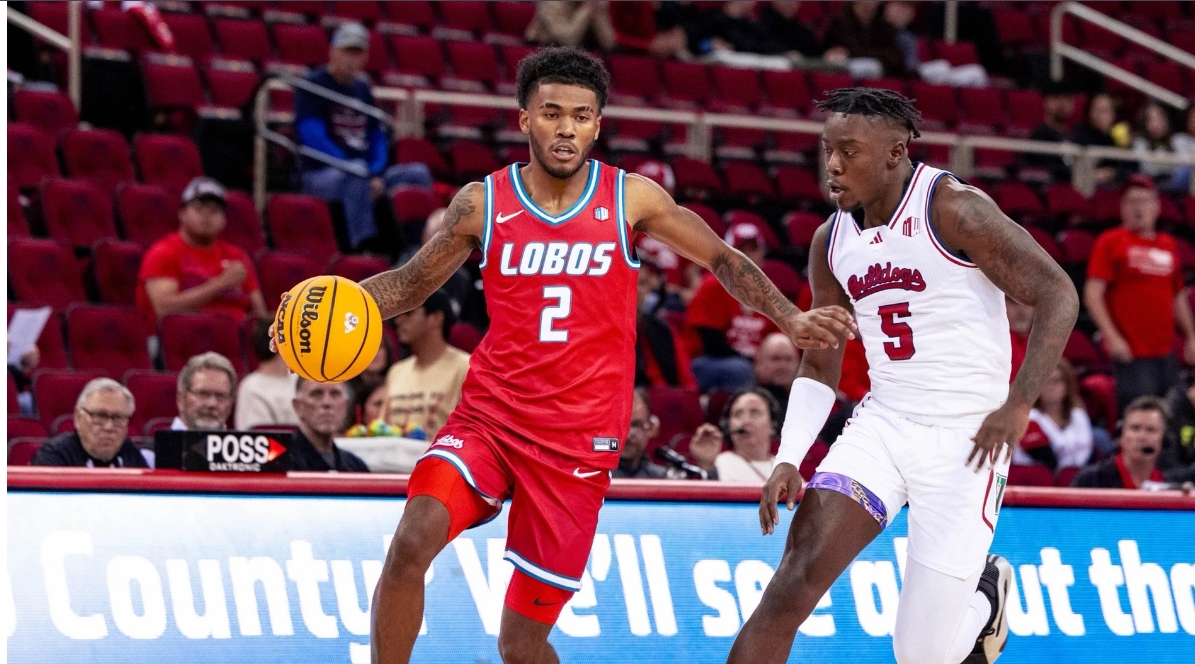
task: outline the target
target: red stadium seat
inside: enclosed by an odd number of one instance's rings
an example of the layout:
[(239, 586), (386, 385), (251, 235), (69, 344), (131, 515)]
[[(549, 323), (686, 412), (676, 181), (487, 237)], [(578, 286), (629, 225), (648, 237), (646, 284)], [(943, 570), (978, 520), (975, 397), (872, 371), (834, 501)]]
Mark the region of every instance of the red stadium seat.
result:
[(148, 106), (157, 109), (195, 109), (206, 104), (202, 81), (197, 70), (188, 59), (170, 56), (150, 55), (142, 59), (142, 75)]
[(118, 8), (104, 8), (89, 12), (101, 46), (121, 50), (136, 51), (155, 50), (157, 47), (144, 24), (128, 13)]
[(137, 136), (134, 142), (134, 148), (143, 181), (148, 183), (159, 184), (174, 192), (181, 192), (193, 178), (203, 175), (203, 168), (197, 144), (185, 136), (157, 134), (142, 134)]
[(498, 81), (498, 61), (492, 45), (480, 42), (449, 41), (446, 45), (453, 70), (453, 78), (461, 80), (481, 83), (490, 88)]
[(1161, 221), (1173, 223), (1180, 223), (1185, 219), (1182, 211), (1174, 200), (1168, 196), (1163, 195), (1159, 197), (1160, 208), (1159, 217)]
[[(536, 50), (534, 46), (519, 44), (515, 45), (507, 44), (498, 45), (499, 56), (503, 69), (502, 80), (514, 82), (518, 65), (522, 59)], [(534, 3), (512, 2), (495, 3), (496, 11), (499, 5), (504, 6), (531, 4)]]
[(457, 322), (452, 325), (448, 340), (449, 344), (467, 353), (472, 353), (480, 343), (482, 338), (482, 332), (472, 325), (464, 322)]
[(20, 410), (18, 388), (12, 373), (8, 373), (7, 379), (9, 426), (9, 438), (13, 437), (12, 424), (14, 414), (19, 414)]
[(179, 223), (179, 199), (177, 195), (158, 185), (146, 184), (130, 184), (122, 187), (117, 196), (117, 204), (120, 214), (125, 239), (147, 246), (178, 229)]
[[(33, 19), (64, 35), (69, 35), (69, 28), (68, 5), (61, 2), (28, 2), (29, 14)], [(86, 25), (81, 25), (82, 38), (87, 41), (87, 30)]]
[(494, 14), (494, 27), (499, 33), (516, 37), (522, 40), (527, 29), (534, 17), (535, 11), (535, 2), (498, 2), (491, 4)]
[(9, 122), (7, 129), (7, 153), (9, 176), (16, 186), (23, 189), (39, 186), (43, 178), (59, 176), (60, 172), (52, 141), (33, 125), (23, 123)]
[(994, 88), (960, 88), (958, 92), (962, 107), (961, 128), (983, 128), (988, 129), (1004, 125), (1007, 120), (1003, 102), (1003, 97), (1000, 91)]
[(705, 65), (694, 63), (668, 60), (663, 63), (663, 74), (668, 90), (668, 98), (694, 104), (704, 104), (708, 102), (711, 96), (711, 87), (709, 73)]
[(1037, 465), (1014, 465), (1009, 466), (1008, 481), (1009, 486), (1025, 486), (1048, 487), (1054, 486), (1054, 476), (1050, 469), (1045, 466)]
[(169, 371), (180, 371), (191, 357), (209, 351), (215, 351), (231, 361), (238, 374), (243, 373), (244, 367), (238, 321), (232, 321), (228, 316), (217, 314), (170, 314), (159, 319), (159, 335), (165, 369)]
[(212, 103), (218, 106), (240, 108), (248, 103), (260, 80), (255, 68), (250, 61), (213, 58), (204, 74), (211, 96)]
[(1107, 365), (1106, 358), (1094, 343), (1079, 329), (1072, 329), (1062, 355), (1078, 369), (1082, 370), (1101, 369), (1106, 369)]
[(69, 97), (62, 92), (38, 90), (22, 89), (16, 92), (13, 98), (13, 103), (17, 121), (34, 125), (52, 139), (63, 129), (77, 127), (79, 119), (78, 113)]
[(197, 62), (205, 59), (214, 53), (214, 45), (207, 21), (203, 16), (196, 14), (186, 14), (162, 13), (162, 17), (174, 37), (175, 47), (178, 53), (192, 58)]
[(799, 471), (806, 480), (810, 479), (816, 471), (817, 466), (819, 465), (828, 453), (830, 448), (828, 444), (820, 440), (816, 440), (810, 448), (800, 466)]
[(993, 11), (993, 17), (995, 21), (996, 31), (1000, 43), (1016, 46), (1034, 41), (1035, 37), (1033, 25), (1028, 13), (1019, 9), (998, 9)]
[(478, 179), (498, 170), (502, 167), (491, 150), (482, 144), (471, 141), (454, 141), (450, 148), (450, 154), (455, 177), (462, 180)]
[(951, 43), (944, 41), (936, 41), (934, 44), (935, 57), (946, 60), (955, 66), (959, 66), (973, 64), (979, 64), (979, 59), (974, 44), (970, 42), (962, 41)]
[(78, 266), (69, 246), (53, 240), (39, 239), (13, 239), (8, 243), (9, 285), (19, 301), (47, 303), (56, 309), (64, 309), (69, 303), (87, 300), (80, 278)]
[(62, 139), (62, 147), (67, 174), (73, 178), (80, 178), (94, 181), (109, 193), (113, 193), (119, 184), (136, 180), (127, 143), (122, 135), (115, 131), (104, 129), (72, 129), (64, 132)]
[(699, 202), (691, 201), (680, 204), (693, 212), (703, 219), (710, 228), (720, 237), (724, 236), (727, 229), (726, 224), (719, 213), (709, 206)]
[(1082, 468), (1072, 466), (1060, 468), (1055, 479), (1055, 486), (1060, 487), (1070, 487), (1075, 477)]
[(1183, 94), (1187, 89), (1186, 84), (1181, 66), (1176, 61), (1163, 61), (1161, 62), (1150, 62), (1145, 64), (1143, 75), (1147, 80), (1179, 94)]
[(446, 67), (440, 43), (432, 37), (409, 35), (390, 35), (390, 42), (396, 58), (397, 72), (406, 77), (395, 82), (400, 85), (426, 87), (445, 75)]
[(174, 418), (177, 414), (177, 374), (136, 370), (125, 373), (122, 381), (134, 396), (136, 408), (129, 426), (131, 430), (141, 432), (149, 420), (160, 418)]
[(811, 98), (804, 72), (798, 71), (764, 71), (763, 76), (764, 85), (768, 99), (766, 108), (803, 114), (808, 114), (811, 104)]
[(782, 165), (777, 167), (777, 183), (780, 198), (822, 202), (824, 198), (816, 177), (813, 172), (806, 168)]
[(657, 62), (652, 58), (644, 56), (628, 55), (613, 55), (608, 58), (614, 93), (620, 96), (628, 96), (646, 100), (655, 98), (662, 88)]
[(721, 178), (710, 164), (690, 158), (681, 156), (673, 160), (672, 165), (676, 182), (676, 192), (721, 192), (724, 188)]
[(827, 220), (820, 215), (810, 212), (794, 211), (788, 213), (783, 217), (782, 222), (786, 228), (792, 244), (799, 247), (810, 247), (815, 231)]
[(256, 20), (216, 19), (213, 23), (216, 36), (221, 48), (221, 52), (226, 56), (252, 61), (259, 64), (273, 57), (270, 39), (264, 23)]
[(1089, 204), (1086, 198), (1068, 183), (1053, 183), (1046, 189), (1046, 209), (1052, 215), (1079, 215), (1085, 217), (1089, 212)]
[[(364, 69), (368, 72), (376, 76), (392, 68), (392, 64), (386, 40), (382, 34), (375, 30), (370, 30), (369, 35), (368, 57)], [(337, 5), (354, 3), (334, 3)]]
[(490, 31), (491, 23), (487, 2), (475, 1), (450, 1), (437, 3), (442, 25), (448, 29), (467, 31), (479, 35)]
[(312, 67), (327, 63), (329, 45), (327, 34), (322, 27), (313, 25), (299, 25), (278, 23), (273, 26), (273, 30), (281, 60), (287, 63)]
[(1002, 211), (1011, 216), (1020, 214), (1039, 215), (1044, 212), (1044, 208), (1036, 193), (1024, 183), (1012, 181), (999, 183), (995, 190), (994, 200), (998, 204)]
[(320, 264), (325, 264), (338, 250), (331, 216), (326, 203), (319, 198), (297, 194), (274, 194), (267, 203), (267, 217), (274, 248), (306, 254)]
[(226, 225), (221, 238), (243, 249), (248, 255), (252, 256), (265, 247), (265, 241), (263, 235), (262, 224), (251, 195), (238, 191), (227, 191), (226, 196)]
[(1065, 261), (1072, 264), (1085, 264), (1089, 259), (1095, 243), (1095, 237), (1089, 232), (1076, 229), (1068, 229), (1059, 233), (1059, 241)]
[(850, 87), (854, 86), (854, 80), (849, 74), (843, 73), (819, 72), (813, 72), (810, 76), (810, 91), (815, 101), (824, 97), (826, 92), (836, 89)]
[(49, 430), (56, 419), (63, 415), (73, 414), (78, 396), (89, 381), (102, 376), (99, 372), (64, 370), (43, 370), (38, 372), (33, 381), (33, 394), (39, 420)]
[(762, 94), (758, 76), (756, 70), (722, 66), (713, 66), (711, 71), (717, 92), (717, 101), (730, 108), (742, 111), (749, 111), (759, 106), (762, 98)]
[(7, 456), (7, 462), (9, 466), (25, 466), (29, 465), (35, 456), (44, 439), (36, 438), (20, 438), (18, 439), (10, 439)]
[[(56, 313), (50, 317), (36, 343), (40, 354), (40, 361), (37, 369), (64, 369), (69, 367), (68, 359), (65, 344), (63, 338), (61, 317)], [(7, 310), (7, 318), (10, 322), (17, 309), (38, 309), (42, 303), (9, 303)]]
[(130, 369), (152, 369), (152, 364), (148, 354), (143, 316), (135, 306), (74, 304), (66, 310), (67, 335), (73, 366), (78, 370), (93, 370), (117, 379)]
[(138, 274), (145, 247), (138, 243), (109, 239), (99, 241), (92, 246), (93, 268), (101, 302), (108, 304), (134, 304)]
[(437, 179), (447, 179), (451, 172), (446, 161), (434, 145), (425, 139), (408, 137), (397, 141), (395, 163), (401, 163), (420, 162), (426, 164)]
[(921, 110), (923, 118), (930, 126), (936, 124), (943, 127), (953, 126), (958, 120), (958, 112), (954, 88), (946, 85), (936, 85), (915, 80), (911, 85), (911, 94), (917, 101), (917, 107)]
[(805, 281), (793, 267), (786, 262), (775, 260), (765, 260), (761, 267), (764, 273), (786, 297), (795, 302)]
[(343, 2), (330, 2), (333, 15), (371, 24), (379, 19), (382, 15), (381, 8), (378, 2), (374, 1), (351, 1)]
[(258, 255), (256, 264), (261, 290), (268, 310), (275, 311), (281, 300), (281, 296), (302, 281), (321, 274), (320, 265), (304, 254), (265, 251)]
[(1089, 200), (1090, 213), (1093, 220), (1099, 222), (1118, 222), (1120, 214), (1120, 201), (1121, 195), (1117, 190), (1099, 189), (1094, 192)]
[(111, 197), (96, 185), (86, 181), (54, 178), (45, 180), (41, 188), (44, 219), (49, 236), (66, 242), (76, 247), (88, 247), (97, 240), (104, 238), (115, 238), (117, 234), (113, 214)]
[(660, 429), (658, 435), (648, 443), (648, 458), (654, 458), (653, 452), (656, 447), (669, 445), (675, 437), (686, 434), (692, 434), (705, 420), (697, 390), (672, 387), (652, 387), (648, 389), (652, 412), (660, 420)]
[(396, 220), (399, 224), (414, 223), (423, 224), (433, 211), (441, 207), (439, 201), (431, 194), (421, 188), (411, 187), (399, 187), (394, 193), (392, 200)]
[(1080, 379), (1080, 393), (1093, 424), (1101, 425), (1110, 431), (1115, 431), (1118, 411), (1115, 381), (1111, 376), (1104, 374), (1091, 374)]
[(733, 161), (726, 164), (723, 170), (727, 184), (727, 191), (730, 195), (747, 196), (752, 195), (770, 197), (775, 195), (775, 191), (770, 180), (764, 171), (753, 163), (740, 161)]
[(20, 416), (15, 414), (12, 401), (15, 397), (15, 386), (10, 375), (9, 379), (10, 389), (10, 407), (7, 422), (8, 427), (7, 440), (11, 441), (15, 438), (28, 437), (43, 438), (48, 435), (47, 429), (38, 419)]
[(1014, 128), (1026, 136), (1035, 127), (1042, 122), (1043, 114), (1043, 100), (1041, 94), (1035, 90), (1023, 89), (1007, 91), (1005, 107), (1008, 111), (1008, 118), (1010, 127)]
[(8, 180), (8, 193), (7, 208), (8, 212), (7, 227), (8, 238), (29, 237), (30, 231), (22, 202), (21, 195), (16, 187), (14, 179), (10, 176)]
[(328, 274), (344, 277), (357, 282), (386, 271), (390, 268), (390, 263), (384, 259), (379, 257), (366, 255), (336, 255), (330, 262), (328, 268)]
[(1118, 55), (1123, 51), (1125, 43), (1123, 38), (1117, 34), (1091, 23), (1084, 23), (1082, 27), (1083, 39), (1082, 46), (1085, 50), (1113, 55)]
[(388, 16), (390, 20), (401, 25), (412, 26), (425, 30), (429, 30), (436, 24), (436, 18), (432, 7), (433, 3), (424, 1), (399, 2), (381, 2), (383, 10)]

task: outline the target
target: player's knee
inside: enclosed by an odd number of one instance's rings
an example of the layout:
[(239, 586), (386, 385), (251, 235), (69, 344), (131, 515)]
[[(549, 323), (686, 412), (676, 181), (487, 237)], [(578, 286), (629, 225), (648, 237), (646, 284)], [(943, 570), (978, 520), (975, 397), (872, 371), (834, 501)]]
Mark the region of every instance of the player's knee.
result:
[(947, 660), (949, 643), (934, 643), (932, 639), (920, 638), (903, 634), (898, 629), (893, 636), (893, 646), (896, 662), (900, 664), (956, 664)]
[(417, 496), (409, 501), (387, 555), (385, 571), (388, 576), (408, 572), (423, 574), (445, 544), (450, 518), (447, 510), (438, 500)]
[(541, 660), (543, 650), (547, 645), (547, 641), (538, 636), (515, 630), (503, 630), (500, 634), (498, 640), (498, 647), (500, 656), (504, 664), (519, 664), (537, 662)]

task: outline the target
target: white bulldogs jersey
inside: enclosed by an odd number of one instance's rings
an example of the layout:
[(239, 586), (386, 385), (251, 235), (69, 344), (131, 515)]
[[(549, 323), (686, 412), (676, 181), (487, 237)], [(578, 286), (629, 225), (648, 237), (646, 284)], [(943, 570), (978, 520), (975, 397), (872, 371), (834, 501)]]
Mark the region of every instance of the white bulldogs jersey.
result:
[(917, 163), (911, 181), (889, 224), (864, 230), (850, 212), (835, 212), (828, 241), (828, 265), (852, 302), (869, 365), (872, 398), (888, 408), (918, 423), (956, 427), (974, 425), (1007, 399), (1011, 366), (1010, 337), (1004, 295), (974, 264), (946, 249), (936, 236), (929, 217), (932, 192), (940, 177), (955, 177), (948, 172)]

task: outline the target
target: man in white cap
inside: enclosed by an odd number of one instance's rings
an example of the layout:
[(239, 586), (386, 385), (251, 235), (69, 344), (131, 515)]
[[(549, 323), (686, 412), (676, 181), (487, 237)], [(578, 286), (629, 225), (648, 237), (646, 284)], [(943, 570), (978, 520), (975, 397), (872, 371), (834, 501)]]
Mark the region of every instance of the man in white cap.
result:
[[(378, 120), (358, 110), (298, 88), (295, 92), (295, 121), (300, 144), (341, 160), (353, 163), (365, 177), (309, 158), (302, 159), (302, 184), (304, 192), (343, 205), (349, 243), (354, 249), (375, 248), (365, 243), (378, 235), (374, 214), (374, 202), (382, 194), (400, 185), (431, 187), (431, 173), (425, 164), (411, 163), (387, 167), (390, 141)], [(368, 78), (362, 73), (368, 59), (369, 33), (362, 24), (349, 22), (339, 25), (332, 39), (328, 64), (314, 69), (305, 77), (307, 81), (370, 106), (376, 106)]]
[(244, 250), (219, 238), (226, 225), (225, 188), (213, 178), (197, 177), (190, 182), (182, 193), (179, 215), (180, 229), (153, 244), (142, 259), (136, 293), (136, 301), (143, 313), (150, 333), (155, 332), (158, 318), (174, 313), (212, 312), (229, 315), (238, 325), (247, 314), (263, 320), (271, 320), (271, 312), (267, 311), (252, 262)]

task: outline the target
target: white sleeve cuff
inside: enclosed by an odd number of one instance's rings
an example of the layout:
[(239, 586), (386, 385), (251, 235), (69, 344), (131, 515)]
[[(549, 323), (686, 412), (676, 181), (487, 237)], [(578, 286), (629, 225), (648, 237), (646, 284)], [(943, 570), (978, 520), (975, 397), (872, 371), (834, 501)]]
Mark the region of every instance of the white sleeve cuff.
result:
[(824, 425), (835, 403), (836, 395), (834, 390), (822, 383), (809, 378), (801, 377), (794, 381), (790, 395), (783, 427), (781, 433), (781, 443), (780, 448), (774, 460), (774, 464), (789, 463), (799, 468), (801, 463)]

